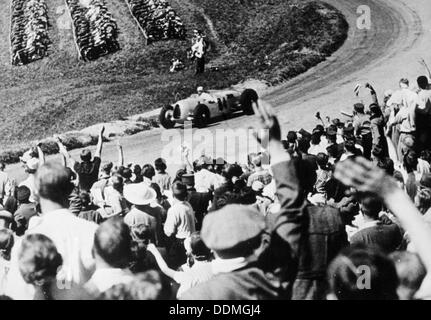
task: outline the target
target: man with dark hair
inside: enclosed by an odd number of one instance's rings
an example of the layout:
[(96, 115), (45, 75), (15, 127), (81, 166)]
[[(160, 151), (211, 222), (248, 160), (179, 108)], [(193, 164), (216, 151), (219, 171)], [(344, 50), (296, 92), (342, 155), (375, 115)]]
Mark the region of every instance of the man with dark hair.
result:
[(384, 223), (380, 220), (379, 215), (382, 210), (383, 205), (380, 199), (372, 196), (369, 196), (362, 199), (360, 203), (360, 208), (364, 221), (359, 227), (359, 231), (353, 234), (350, 241), (351, 245), (364, 245), (368, 247), (374, 247), (383, 251), (386, 253), (390, 253), (396, 250), (401, 244), (403, 237), (400, 229), (395, 223), (389, 224)]
[[(65, 167), (61, 164), (52, 162), (48, 162), (38, 169), (35, 180), (36, 192), (40, 200), (40, 205), (42, 213), (37, 225), (26, 232), (33, 234), (38, 233), (51, 238), (64, 260), (64, 269), (68, 272), (60, 273), (57, 277), (62, 286), (73, 288), (81, 285), (87, 281), (91, 276), (94, 270), (94, 259), (92, 255), (92, 244), (97, 225), (79, 218), (74, 215), (67, 209), (69, 205), (68, 197), (74, 186), (70, 180), (70, 176)], [(10, 275), (11, 280), (6, 291), (9, 296), (16, 299), (32, 299), (34, 295), (34, 289), (30, 288), (26, 285), (18, 271), (17, 260), (13, 258), (16, 254), (15, 249), (20, 250), (19, 246), (13, 250)]]
[(18, 236), (20, 236), (24, 234), (28, 227), (30, 219), (38, 214), (37, 208), (36, 204), (29, 201), (31, 193), (29, 188), (25, 186), (21, 186), (17, 188), (17, 205), (18, 207), (14, 214), (15, 226), (15, 231)]
[(99, 134), (98, 141), (95, 154), (93, 160), (92, 157), (91, 150), (87, 149), (82, 150), (80, 157), (82, 162), (77, 162), (73, 159), (59, 139), (57, 141), (61, 154), (65, 157), (68, 167), (73, 168), (78, 175), (79, 179), (79, 186), (82, 191), (90, 191), (92, 186), (98, 179), (99, 171), (101, 163), (101, 156), (103, 144), (103, 134), (105, 130), (104, 125), (100, 129)]
[(186, 254), (184, 246), (184, 240), (190, 236), (196, 229), (196, 223), (195, 214), (192, 207), (187, 201), (188, 194), (186, 185), (180, 182), (175, 182), (172, 187), (172, 193), (174, 200), (171, 207), (167, 213), (167, 218), (164, 227), (164, 231), (167, 237), (170, 237), (172, 244), (168, 254), (168, 264), (172, 269), (176, 269), (186, 261)]
[(191, 48), (192, 52), (192, 58), (195, 59), (196, 63), (196, 75), (201, 74), (203, 74), (205, 70), (205, 57), (207, 50), (208, 46), (206, 41), (201, 31), (196, 29), (194, 31), (194, 42)]
[(132, 239), (129, 227), (124, 223), (122, 218), (114, 217), (102, 223), (98, 228), (95, 234), (92, 251), (95, 261), (96, 269), (90, 280), (87, 282), (86, 287), (89, 292), (96, 296), (110, 289), (111, 287), (120, 283), (126, 283), (134, 279), (130, 271), (126, 269), (132, 257), (131, 247), (132, 243)]

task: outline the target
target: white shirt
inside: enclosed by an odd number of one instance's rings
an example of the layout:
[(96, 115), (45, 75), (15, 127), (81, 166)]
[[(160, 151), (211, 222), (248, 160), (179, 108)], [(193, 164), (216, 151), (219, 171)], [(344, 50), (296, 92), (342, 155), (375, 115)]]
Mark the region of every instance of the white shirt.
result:
[(195, 230), (195, 225), (196, 221), (194, 212), (190, 204), (186, 201), (182, 202), (175, 200), (173, 206), (168, 210), (167, 214), (167, 218), (164, 227), (164, 231), (167, 236), (175, 235), (176, 238), (181, 239), (185, 239), (189, 237)]
[(197, 192), (205, 193), (209, 191), (212, 187), (213, 188), (218, 185), (219, 181), (217, 174), (213, 173), (206, 169), (201, 169), (201, 170), (195, 173), (195, 188)]
[(35, 191), (36, 190), (35, 183), (35, 175), (33, 174), (29, 174), (28, 178), (23, 181), (19, 184), (19, 188), (21, 186), (25, 186), (29, 188), (30, 190), (30, 199), (29, 197), (30, 202), (36, 202)]
[[(65, 289), (72, 286), (81, 285), (88, 281), (94, 271), (94, 259), (92, 255), (92, 250), (95, 232), (98, 226), (94, 223), (79, 218), (74, 215), (67, 209), (60, 209), (42, 215), (35, 226), (27, 231), (27, 234), (42, 234), (50, 238), (54, 243), (63, 260), (63, 265), (57, 276), (59, 286), (64, 286)], [(12, 251), (10, 276), (6, 290), (6, 294), (14, 299), (33, 299), (34, 293), (34, 287), (25, 283), (20, 273), (18, 265), (18, 253), (21, 248), (21, 242), (15, 244)]]
[(177, 293), (177, 299), (185, 292), (191, 288), (199, 284), (209, 280), (213, 275), (211, 264), (211, 262), (203, 261), (195, 261), (192, 267), (186, 271), (182, 272), (175, 272), (173, 279), (176, 282), (181, 285), (180, 286)]
[(105, 292), (114, 286), (120, 284), (127, 283), (133, 281), (133, 276), (131, 272), (127, 270), (115, 268), (101, 268), (96, 270), (90, 280), (86, 283), (85, 287), (94, 294), (99, 293), (99, 294)]

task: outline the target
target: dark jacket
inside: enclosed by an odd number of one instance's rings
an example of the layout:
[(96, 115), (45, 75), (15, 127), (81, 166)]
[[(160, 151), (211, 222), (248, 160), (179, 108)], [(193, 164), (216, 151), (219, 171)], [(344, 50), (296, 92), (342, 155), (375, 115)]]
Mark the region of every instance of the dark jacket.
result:
[(272, 167), (277, 187), (277, 195), (280, 201), (281, 209), (275, 220), (271, 233), (271, 241), (269, 246), (256, 262), (252, 263), (241, 269), (228, 273), (222, 273), (215, 276), (210, 280), (190, 289), (180, 297), (184, 300), (246, 300), (269, 299), (287, 299), (291, 297), (291, 287), (296, 276), (297, 264), (297, 257), (301, 236), (303, 232), (305, 201), (299, 185), (293, 161), (276, 164)]
[(320, 206), (308, 205), (306, 208), (307, 231), (304, 236), (300, 247), (298, 272), (293, 289), (292, 299), (297, 300), (320, 300), (326, 298), (326, 271), (329, 264), (337, 255), (340, 251), (348, 245), (347, 235), (345, 229), (339, 209), (329, 206)]
[(397, 250), (401, 244), (403, 239), (403, 236), (399, 227), (395, 224), (386, 224), (379, 221), (377, 225), (367, 228), (360, 230), (351, 237), (351, 245), (364, 245), (368, 247), (373, 247), (379, 249), (388, 254), (393, 252)]

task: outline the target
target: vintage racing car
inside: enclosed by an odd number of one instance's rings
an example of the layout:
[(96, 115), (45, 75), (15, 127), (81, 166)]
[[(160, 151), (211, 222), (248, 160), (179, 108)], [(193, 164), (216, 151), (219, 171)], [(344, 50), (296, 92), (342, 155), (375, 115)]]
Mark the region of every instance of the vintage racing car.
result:
[(174, 104), (163, 107), (160, 113), (159, 118), (160, 123), (165, 129), (173, 128), (176, 123), (183, 123), (186, 121), (192, 121), (193, 125), (199, 128), (206, 127), (212, 118), (222, 117), (226, 119), (234, 113), (240, 111), (248, 115), (253, 114), (252, 101), (258, 100), (258, 95), (254, 89), (247, 89), (241, 92), (234, 90), (213, 90), (208, 92), (204, 92), (202, 87), (198, 87), (198, 92), (185, 99), (178, 101)]

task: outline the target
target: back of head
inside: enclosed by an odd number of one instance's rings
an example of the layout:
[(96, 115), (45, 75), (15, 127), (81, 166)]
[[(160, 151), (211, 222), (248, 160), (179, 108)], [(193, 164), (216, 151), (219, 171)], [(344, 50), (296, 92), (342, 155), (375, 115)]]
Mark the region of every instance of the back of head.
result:
[(330, 290), (330, 294), (340, 300), (398, 300), (397, 289), (399, 281), (397, 275), (393, 262), (383, 254), (371, 248), (359, 247), (351, 247), (341, 252), (332, 262), (328, 269), (328, 278)]
[(429, 86), (428, 78), (425, 76), (421, 76), (417, 78), (417, 82), (420, 89), (425, 90), (427, 90)]
[(383, 203), (382, 202), (378, 197), (374, 196), (367, 196), (360, 200), (361, 209), (362, 213), (368, 217), (374, 219), (378, 219), (380, 213), (383, 207)]
[(316, 159), (317, 164), (321, 169), (326, 168), (328, 163), (329, 157), (324, 153), (318, 153)]
[(60, 164), (52, 162), (48, 162), (41, 166), (38, 170), (36, 176), (35, 184), (38, 195), (42, 198), (63, 205), (66, 203), (68, 198), (74, 187), (70, 180), (70, 175), (66, 168)]
[(405, 155), (403, 159), (403, 164), (407, 172), (412, 172), (416, 170), (418, 165), (418, 156), (416, 152), (411, 150), (405, 154)]
[(166, 172), (165, 171), (167, 168), (165, 160), (161, 158), (159, 158), (155, 160), (154, 164), (155, 170), (162, 172)]
[(84, 162), (90, 162), (92, 157), (91, 151), (89, 149), (86, 149), (82, 150), (82, 151), (80, 155), (81, 160)]
[(133, 172), (132, 171), (130, 168), (124, 168), (123, 172), (122, 173), (122, 177), (125, 179), (131, 179), (132, 177)]
[(388, 157), (379, 160), (378, 165), (380, 168), (385, 170), (388, 175), (393, 176), (395, 169), (393, 160)]
[(407, 251), (400, 251), (398, 252), (393, 252), (390, 256), (395, 265), (398, 276), (400, 283), (398, 290), (399, 297), (403, 300), (408, 300), (412, 299), (415, 293), (419, 290), (422, 283), (426, 275), (426, 270), (421, 261), (418, 255)]
[(155, 175), (155, 171), (154, 167), (150, 164), (145, 164), (142, 168), (142, 175), (147, 178), (151, 180), (154, 176)]
[(16, 193), (17, 191), (16, 195), (18, 203), (28, 203), (31, 195), (31, 193), (30, 189), (26, 186), (23, 185), (18, 187)]
[(120, 192), (122, 192), (123, 191), (124, 183), (123, 177), (122, 177), (119, 175), (113, 175), (111, 178), (111, 182), (114, 189)]
[(304, 138), (300, 138), (299, 140), (298, 138), (298, 149), (303, 153), (308, 153), (308, 151), (310, 147), (310, 141)]
[(185, 201), (187, 197), (187, 186), (181, 182), (177, 181), (172, 186), (172, 194), (174, 198), (180, 201)]
[(94, 253), (102, 259), (105, 263), (114, 268), (123, 268), (127, 266), (131, 257), (131, 248), (132, 240), (129, 227), (123, 222), (122, 218), (114, 217), (101, 224), (96, 231), (94, 241)]
[(12, 248), (14, 245), (14, 236), (12, 231), (8, 229), (0, 229), (0, 257), (1, 257), (6, 260), (10, 260), (10, 256)]
[(365, 113), (365, 107), (363, 103), (357, 103), (355, 104), (354, 105), (354, 111), (361, 114)]
[(42, 286), (49, 283), (55, 279), (57, 273), (63, 262), (62, 258), (52, 240), (41, 234), (31, 234), (24, 237), (22, 241), (21, 248), (18, 254), (18, 260), (20, 272), (25, 282), (33, 285)]
[(209, 248), (206, 246), (201, 237), (199, 232), (196, 232), (191, 235), (190, 243), (191, 251), (196, 261), (202, 261), (209, 260), (211, 256), (211, 252)]

